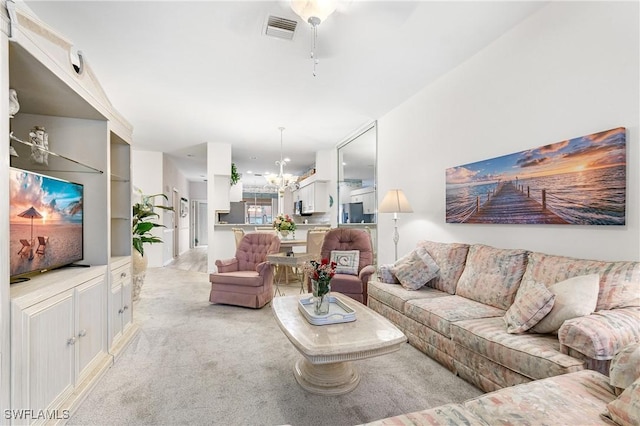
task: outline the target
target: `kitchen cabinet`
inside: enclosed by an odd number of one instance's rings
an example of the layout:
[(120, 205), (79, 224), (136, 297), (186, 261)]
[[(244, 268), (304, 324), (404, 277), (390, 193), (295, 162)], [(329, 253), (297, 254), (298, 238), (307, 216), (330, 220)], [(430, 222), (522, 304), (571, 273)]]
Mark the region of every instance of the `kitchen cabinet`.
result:
[(296, 201), (302, 201), (302, 213), (324, 213), (329, 211), (329, 191), (327, 182), (320, 182), (316, 181), (298, 189), (294, 196)]
[(363, 214), (372, 214), (376, 213), (376, 206), (375, 193), (374, 188), (368, 187), (366, 188), (357, 189), (351, 191), (350, 200), (351, 203), (363, 203)]

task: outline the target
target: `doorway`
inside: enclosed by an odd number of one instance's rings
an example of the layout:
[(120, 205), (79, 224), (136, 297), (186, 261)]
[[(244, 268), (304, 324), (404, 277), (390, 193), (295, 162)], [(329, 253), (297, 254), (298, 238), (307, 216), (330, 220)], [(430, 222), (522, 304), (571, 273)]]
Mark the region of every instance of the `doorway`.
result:
[(172, 207), (173, 205), (173, 212), (173, 251), (172, 255), (174, 259), (178, 258), (180, 253), (179, 247), (179, 243), (180, 239), (179, 233), (180, 225), (179, 227), (180, 217), (180, 213), (179, 215), (181, 205), (180, 204), (181, 202), (178, 190), (174, 187), (173, 192)]
[(192, 200), (191, 205), (190, 241), (190, 248), (193, 248), (208, 245), (208, 226), (207, 205), (207, 201), (196, 200)]

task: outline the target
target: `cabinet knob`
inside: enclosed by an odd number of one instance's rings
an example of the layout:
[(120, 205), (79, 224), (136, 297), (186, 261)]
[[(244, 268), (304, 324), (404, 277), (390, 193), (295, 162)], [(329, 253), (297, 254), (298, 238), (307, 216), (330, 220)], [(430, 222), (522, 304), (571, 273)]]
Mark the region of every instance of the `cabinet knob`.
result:
[(82, 337), (86, 336), (87, 332), (85, 329), (83, 329), (79, 331), (78, 336), (78, 337)]
[(74, 337), (72, 337), (68, 339), (67, 342), (68, 345), (74, 345), (76, 341), (76, 338)]
[(122, 272), (120, 275), (121, 278), (125, 278), (127, 275), (127, 273), (126, 272)]
[(122, 308), (121, 307), (118, 311), (119, 314), (123, 314), (124, 313), (124, 309)]
[(129, 308), (129, 306), (128, 305), (124, 305), (123, 310), (128, 310)]

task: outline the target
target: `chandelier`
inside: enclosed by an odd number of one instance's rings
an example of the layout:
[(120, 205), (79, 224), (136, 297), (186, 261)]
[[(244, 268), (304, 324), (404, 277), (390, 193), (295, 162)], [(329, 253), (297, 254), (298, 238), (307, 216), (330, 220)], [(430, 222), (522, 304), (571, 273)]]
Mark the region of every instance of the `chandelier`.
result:
[(298, 177), (288, 173), (284, 173), (284, 167), (286, 164), (287, 160), (283, 159), (283, 131), (286, 129), (283, 127), (279, 127), (280, 133), (280, 160), (275, 162), (276, 165), (279, 166), (279, 174), (270, 173), (265, 175), (265, 179), (266, 179), (269, 185), (276, 187), (280, 196), (284, 195), (284, 190), (290, 185), (297, 181)]
[(337, 0), (291, 0), (291, 7), (294, 12), (304, 20), (310, 24), (312, 30), (311, 51), (310, 55), (313, 65), (313, 76), (317, 76), (316, 67), (320, 63), (316, 53), (317, 43), (317, 27), (330, 15), (337, 9)]

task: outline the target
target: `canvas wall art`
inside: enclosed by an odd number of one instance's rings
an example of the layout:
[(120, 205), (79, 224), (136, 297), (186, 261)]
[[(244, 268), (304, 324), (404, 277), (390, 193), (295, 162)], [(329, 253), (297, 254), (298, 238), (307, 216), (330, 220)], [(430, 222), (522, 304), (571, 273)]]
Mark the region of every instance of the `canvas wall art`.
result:
[(620, 127), (495, 158), (446, 169), (446, 223), (532, 224), (625, 225), (626, 185), (626, 128)]

